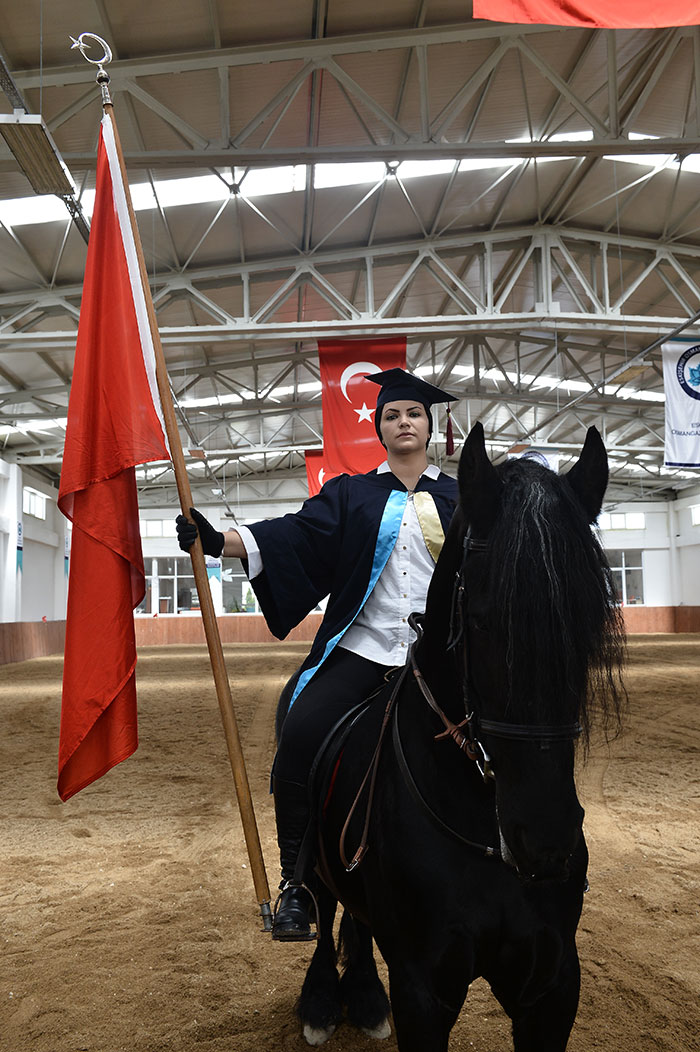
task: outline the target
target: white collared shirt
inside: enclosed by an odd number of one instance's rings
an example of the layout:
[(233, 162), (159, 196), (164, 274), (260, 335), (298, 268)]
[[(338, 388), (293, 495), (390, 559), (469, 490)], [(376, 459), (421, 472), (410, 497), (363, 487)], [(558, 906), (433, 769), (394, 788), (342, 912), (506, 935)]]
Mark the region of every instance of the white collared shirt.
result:
[[(435, 564), (426, 546), (414, 504), (413, 493), (409, 493), (396, 544), (369, 598), (338, 645), (373, 661), (387, 665), (403, 665), (411, 642), (416, 635), (407, 623), (410, 612), (424, 612), (427, 593)], [(422, 474), (436, 480), (441, 472), (436, 466), (430, 464)], [(386, 461), (377, 469), (379, 473), (389, 472), (389, 465)]]
[[(338, 645), (377, 663), (393, 666), (405, 664), (408, 648), (416, 635), (407, 623), (410, 612), (424, 612), (427, 593), (435, 564), (426, 546), (411, 492), (408, 497), (397, 540), (384, 568), (369, 598)], [(245, 545), (248, 561), (248, 575), (251, 580), (261, 572), (263, 567), (261, 555), (252, 532), (244, 526), (235, 527)], [(436, 465), (429, 465), (422, 474), (436, 480), (441, 473)], [(386, 460), (377, 470), (378, 474), (390, 472), (389, 464)]]

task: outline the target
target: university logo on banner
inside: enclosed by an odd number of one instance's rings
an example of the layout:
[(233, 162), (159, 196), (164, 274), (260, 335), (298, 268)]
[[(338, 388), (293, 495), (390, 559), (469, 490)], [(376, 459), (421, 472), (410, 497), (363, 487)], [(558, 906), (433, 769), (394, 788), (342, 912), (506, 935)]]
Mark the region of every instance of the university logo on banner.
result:
[(700, 344), (690, 345), (686, 342), (679, 341), (665, 344), (662, 349), (665, 397), (665, 465), (675, 467), (700, 467)]
[(324, 443), (322, 463), (314, 458), (314, 471), (323, 471), (323, 482), (340, 473), (356, 474), (368, 472), (379, 466), (386, 458), (385, 451), (378, 439), (374, 422), (375, 407), (379, 389), (376, 384), (366, 380), (365, 376), (393, 368), (406, 368), (406, 337), (384, 339), (350, 340), (318, 340), (321, 379)]

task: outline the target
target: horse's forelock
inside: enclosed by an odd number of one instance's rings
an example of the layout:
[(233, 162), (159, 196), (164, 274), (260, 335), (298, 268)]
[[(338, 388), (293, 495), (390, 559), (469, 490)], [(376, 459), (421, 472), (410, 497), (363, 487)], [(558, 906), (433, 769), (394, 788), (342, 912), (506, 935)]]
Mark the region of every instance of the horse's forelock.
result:
[(607, 728), (617, 729), (623, 694), (620, 676), (625, 641), (621, 613), (615, 601), (611, 575), (606, 557), (572, 489), (554, 472), (530, 460), (509, 461), (498, 469), (503, 481), (501, 509), (490, 536), (492, 574), (490, 583), (494, 615), (507, 641), (506, 661), (514, 705), (527, 707), (527, 718), (535, 722), (551, 722), (561, 718), (561, 704), (573, 691), (581, 700), (577, 716), (587, 734), (594, 707), (599, 711)]

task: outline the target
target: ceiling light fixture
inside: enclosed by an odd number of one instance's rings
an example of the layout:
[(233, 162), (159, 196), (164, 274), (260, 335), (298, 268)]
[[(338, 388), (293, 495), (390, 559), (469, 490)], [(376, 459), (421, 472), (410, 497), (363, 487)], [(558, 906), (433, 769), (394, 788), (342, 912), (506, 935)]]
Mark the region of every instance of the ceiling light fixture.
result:
[(0, 114), (0, 132), (35, 192), (40, 194), (73, 195), (74, 187), (67, 169), (60, 156), (56, 146), (41, 115), (14, 111), (14, 114)]

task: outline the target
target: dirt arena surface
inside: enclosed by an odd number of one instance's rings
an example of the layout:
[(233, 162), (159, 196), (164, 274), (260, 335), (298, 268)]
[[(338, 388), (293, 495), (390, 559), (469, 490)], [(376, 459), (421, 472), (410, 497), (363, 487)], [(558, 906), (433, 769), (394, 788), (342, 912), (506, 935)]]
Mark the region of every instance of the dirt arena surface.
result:
[[(135, 756), (64, 805), (54, 791), (62, 659), (51, 657), (0, 667), (1, 756), (0, 913), (0, 1048), (5, 1052), (299, 1052), (306, 1048), (293, 1009), (312, 946), (274, 944), (263, 934), (235, 804), (233, 785), (205, 649), (196, 646), (143, 649), (138, 667), (141, 745)], [(689, 1052), (700, 1049), (700, 636), (632, 636), (628, 677), (631, 705), (626, 734), (610, 746), (596, 745), (579, 779), (591, 855), (590, 884), (578, 936), (583, 974), (581, 1005), (569, 1052)], [(266, 783), (274, 746), (273, 715), (279, 689), (306, 650), (301, 644), (226, 646), (234, 698), (271, 886), (277, 883), (273, 813)], [(475, 983), (452, 1037), (451, 1050), (503, 1052), (511, 1048), (509, 1024), (482, 981)], [(344, 1024), (325, 1047), (334, 1052), (396, 1049), (395, 1039), (377, 1043)]]

